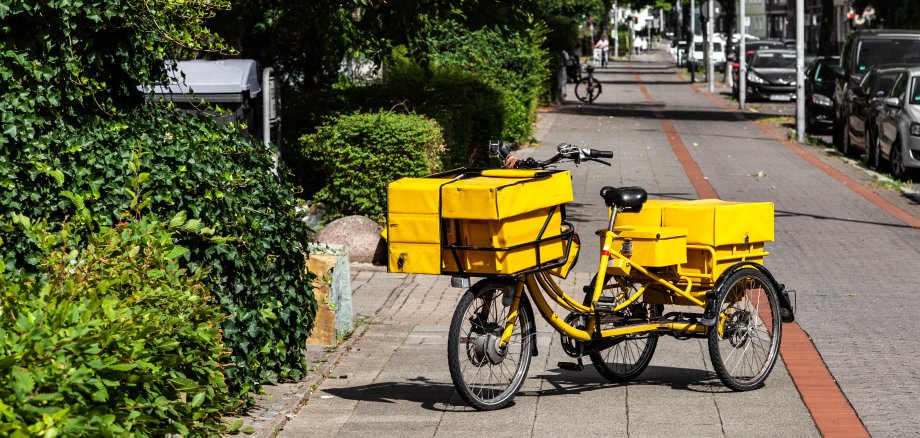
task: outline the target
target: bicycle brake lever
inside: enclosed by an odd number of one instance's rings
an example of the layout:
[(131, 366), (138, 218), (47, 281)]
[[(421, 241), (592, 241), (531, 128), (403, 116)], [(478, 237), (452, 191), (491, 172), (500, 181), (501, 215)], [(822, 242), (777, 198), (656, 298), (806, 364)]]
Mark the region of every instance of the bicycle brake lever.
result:
[(595, 158), (586, 158), (586, 160), (589, 160), (598, 162), (604, 164), (608, 166), (612, 166), (613, 165), (609, 162)]

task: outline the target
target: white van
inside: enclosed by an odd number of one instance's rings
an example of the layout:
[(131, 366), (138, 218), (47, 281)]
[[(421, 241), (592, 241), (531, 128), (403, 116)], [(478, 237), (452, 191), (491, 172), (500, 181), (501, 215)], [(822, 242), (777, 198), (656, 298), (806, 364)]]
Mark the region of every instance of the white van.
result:
[[(717, 70), (725, 69), (724, 68), (726, 62), (725, 41), (719, 36), (717, 35), (713, 37), (713, 50), (712, 55), (714, 67)], [(702, 36), (694, 36), (693, 53), (693, 58), (696, 63), (700, 65), (704, 62), (704, 54), (705, 48), (703, 42)]]

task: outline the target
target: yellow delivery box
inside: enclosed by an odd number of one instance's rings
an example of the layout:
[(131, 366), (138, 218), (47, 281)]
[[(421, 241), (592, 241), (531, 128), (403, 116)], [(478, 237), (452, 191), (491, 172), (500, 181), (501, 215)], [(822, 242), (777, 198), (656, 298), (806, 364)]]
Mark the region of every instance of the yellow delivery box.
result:
[(405, 178), (392, 182), (388, 187), (387, 227), (389, 270), (395, 272), (430, 274), (453, 273), (473, 275), (512, 274), (542, 265), (564, 257), (564, 247), (572, 231), (563, 234), (563, 204), (572, 201), (571, 174), (567, 171), (477, 170), (461, 169), (427, 178)]

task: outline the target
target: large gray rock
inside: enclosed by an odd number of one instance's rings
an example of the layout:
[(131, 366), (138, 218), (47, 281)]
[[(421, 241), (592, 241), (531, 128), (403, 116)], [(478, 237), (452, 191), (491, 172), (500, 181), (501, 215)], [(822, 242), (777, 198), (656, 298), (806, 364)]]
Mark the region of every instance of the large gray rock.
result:
[(317, 243), (336, 244), (345, 245), (348, 249), (349, 258), (351, 262), (369, 263), (373, 261), (381, 240), (381, 227), (374, 221), (366, 217), (354, 215), (341, 218), (333, 221), (325, 226), (315, 239)]

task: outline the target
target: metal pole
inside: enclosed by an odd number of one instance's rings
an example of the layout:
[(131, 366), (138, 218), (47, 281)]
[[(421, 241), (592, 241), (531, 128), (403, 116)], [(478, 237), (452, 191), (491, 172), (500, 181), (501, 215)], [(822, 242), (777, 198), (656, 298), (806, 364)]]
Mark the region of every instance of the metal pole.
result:
[(738, 87), (739, 93), (738, 97), (739, 101), (739, 109), (744, 110), (746, 97), (746, 65), (745, 61), (746, 49), (746, 19), (745, 6), (746, 0), (739, 0), (740, 34), (740, 47), (738, 55), (739, 65), (739, 82)]
[(613, 38), (614, 40), (614, 58), (618, 56), (618, 43), (619, 39), (618, 26), (619, 17), (618, 2), (614, 0), (614, 15), (613, 19), (614, 23), (614, 34)]
[(690, 9), (690, 29), (691, 37), (688, 46), (688, 65), (691, 71), (691, 82), (694, 83), (696, 82), (695, 74), (696, 70), (694, 51), (695, 44), (696, 12), (695, 0), (691, 0)]
[(707, 76), (709, 93), (714, 93), (714, 66), (712, 54), (713, 54), (713, 45), (714, 23), (715, 19), (714, 12), (714, 6), (715, 0), (708, 0), (708, 17), (706, 30), (708, 35), (708, 43), (706, 48), (707, 52)]
[(695, 27), (696, 19), (695, 15), (696, 13), (695, 0), (691, 0), (690, 23), (691, 38), (689, 51), (691, 55), (692, 60), (692, 48), (693, 40), (695, 37)]
[(804, 22), (805, 18), (804, 9), (804, 0), (796, 0), (796, 133), (798, 142), (803, 142), (805, 134), (805, 115), (804, 108), (805, 103), (804, 84)]

